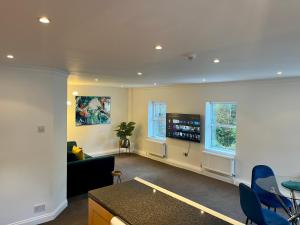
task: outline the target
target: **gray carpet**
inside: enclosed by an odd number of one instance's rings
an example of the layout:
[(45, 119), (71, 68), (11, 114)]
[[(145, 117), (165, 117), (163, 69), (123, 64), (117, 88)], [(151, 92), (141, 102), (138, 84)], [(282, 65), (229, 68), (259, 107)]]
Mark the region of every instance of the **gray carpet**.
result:
[[(188, 171), (174, 167), (152, 160), (132, 154), (123, 154), (120, 156), (116, 156), (116, 164), (115, 169), (123, 171), (122, 181), (130, 180), (137, 176), (192, 200), (228, 216), (237, 220), (244, 222), (245, 218), (240, 208), (238, 188), (236, 186)], [(64, 210), (62, 214), (57, 217), (56, 220), (44, 224), (49, 225), (87, 225), (87, 195), (81, 195), (69, 199), (69, 204), (68, 208)]]

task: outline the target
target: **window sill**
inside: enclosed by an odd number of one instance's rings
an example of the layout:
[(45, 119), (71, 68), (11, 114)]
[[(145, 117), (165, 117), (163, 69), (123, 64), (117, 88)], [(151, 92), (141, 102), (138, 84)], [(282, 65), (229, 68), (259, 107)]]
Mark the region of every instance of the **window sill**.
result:
[(155, 138), (153, 137), (148, 137), (146, 140), (150, 142), (154, 142), (164, 144), (162, 143), (166, 143), (166, 139)]
[(203, 153), (217, 156), (230, 159), (234, 159), (235, 158), (235, 154), (234, 153), (230, 153), (219, 150), (213, 149), (205, 149), (203, 152)]

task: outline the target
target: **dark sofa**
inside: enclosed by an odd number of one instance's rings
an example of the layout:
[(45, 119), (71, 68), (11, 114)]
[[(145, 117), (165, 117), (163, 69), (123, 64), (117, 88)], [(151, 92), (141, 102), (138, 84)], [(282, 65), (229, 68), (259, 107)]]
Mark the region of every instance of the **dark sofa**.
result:
[(114, 156), (92, 157), (86, 154), (84, 160), (77, 160), (75, 155), (71, 152), (74, 145), (77, 146), (76, 142), (68, 142), (67, 155), (68, 153), (67, 174), (67, 198), (72, 196), (81, 194), (86, 193), (90, 190), (106, 186), (113, 184), (113, 178), (111, 173), (114, 169), (115, 160)]

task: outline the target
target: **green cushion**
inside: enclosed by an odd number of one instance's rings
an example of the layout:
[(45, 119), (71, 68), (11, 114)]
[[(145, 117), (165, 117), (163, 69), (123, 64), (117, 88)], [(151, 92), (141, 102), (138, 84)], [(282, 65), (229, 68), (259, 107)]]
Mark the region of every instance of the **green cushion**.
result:
[(296, 191), (300, 191), (300, 182), (294, 181), (288, 180), (290, 181), (285, 181), (281, 183), (283, 187), (287, 188), (288, 189)]

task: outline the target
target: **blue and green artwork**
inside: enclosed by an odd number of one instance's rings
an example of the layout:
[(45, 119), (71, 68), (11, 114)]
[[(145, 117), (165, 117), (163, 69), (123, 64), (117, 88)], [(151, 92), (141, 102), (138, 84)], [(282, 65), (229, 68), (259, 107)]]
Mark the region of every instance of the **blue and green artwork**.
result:
[(111, 122), (111, 97), (99, 96), (101, 97), (93, 96), (76, 96), (76, 126), (92, 125), (103, 124), (110, 124)]

